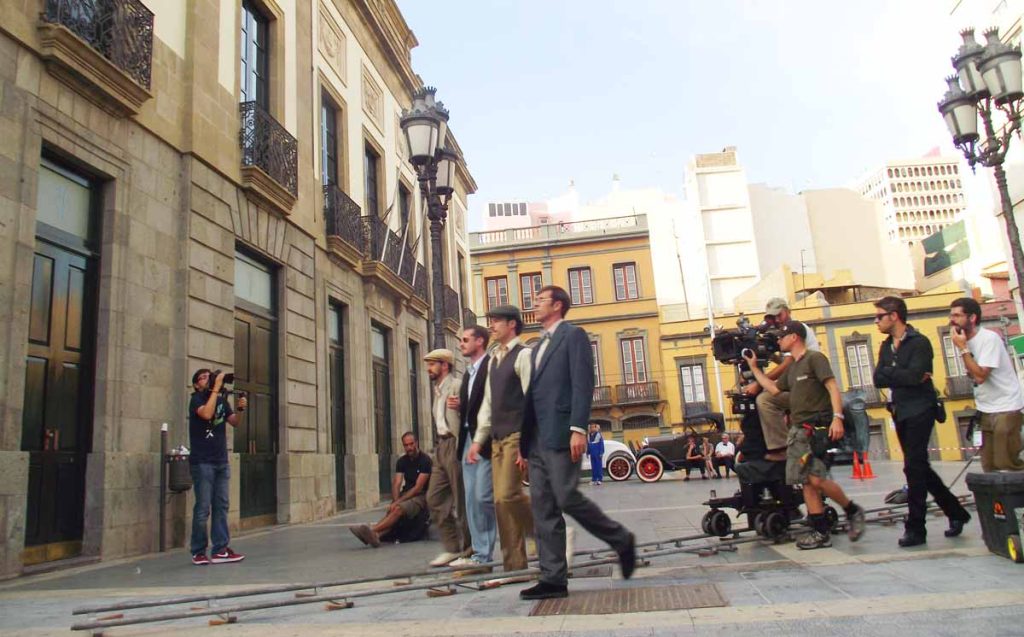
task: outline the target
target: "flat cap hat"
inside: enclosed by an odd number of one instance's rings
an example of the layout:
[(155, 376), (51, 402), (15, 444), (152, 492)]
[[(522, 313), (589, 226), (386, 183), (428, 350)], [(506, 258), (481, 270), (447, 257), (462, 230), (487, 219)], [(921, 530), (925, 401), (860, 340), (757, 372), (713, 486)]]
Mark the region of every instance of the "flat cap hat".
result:
[(496, 318), (510, 320), (516, 320), (521, 326), (522, 322), (522, 315), (520, 309), (513, 305), (507, 304), (493, 307), (487, 312), (486, 316)]
[(454, 365), (454, 355), (452, 351), (448, 349), (443, 349), (439, 348), (431, 351), (426, 354), (423, 359), (425, 361), (433, 361), (446, 362), (450, 366)]

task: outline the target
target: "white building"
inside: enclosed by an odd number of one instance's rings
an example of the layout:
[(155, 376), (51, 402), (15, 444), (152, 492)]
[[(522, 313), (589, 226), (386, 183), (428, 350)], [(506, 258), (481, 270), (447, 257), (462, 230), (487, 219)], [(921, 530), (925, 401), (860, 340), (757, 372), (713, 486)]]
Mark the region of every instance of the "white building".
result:
[(883, 166), (869, 172), (858, 180), (856, 190), (862, 195), (881, 203), (884, 214), (884, 227), (889, 240), (911, 246), (928, 236), (961, 219), (966, 208), (966, 204), (960, 167), (961, 161), (958, 157), (929, 155), (918, 159), (889, 161)]

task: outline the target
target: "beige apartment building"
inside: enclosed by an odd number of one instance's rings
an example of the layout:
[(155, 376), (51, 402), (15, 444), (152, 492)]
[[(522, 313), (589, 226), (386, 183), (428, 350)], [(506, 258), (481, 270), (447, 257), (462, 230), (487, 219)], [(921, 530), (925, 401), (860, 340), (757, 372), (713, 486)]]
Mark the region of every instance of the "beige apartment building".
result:
[[(320, 519), (344, 508), (374, 505), (390, 479), (402, 431), (417, 429), (429, 449), (429, 384), (419, 359), (430, 347), (429, 248), (415, 172), (407, 161), (398, 117), (422, 85), (410, 64), (416, 40), (393, 0), (180, 0), (113, 0), (102, 4), (68, 0), (29, 0), (0, 3), (0, 345), (0, 577), (15, 575), (37, 563), (67, 559), (107, 559), (157, 550), (161, 423), (169, 423), (171, 445), (188, 444), (186, 407), (192, 370), (201, 367), (232, 369), (251, 406), (229, 442), (232, 477), (230, 523), (233, 529)], [(445, 324), (452, 343), (463, 319), (466, 258), (465, 213), (476, 183), (461, 164), (444, 237)], [(186, 540), (192, 495), (171, 495), (166, 526), (171, 547)]]

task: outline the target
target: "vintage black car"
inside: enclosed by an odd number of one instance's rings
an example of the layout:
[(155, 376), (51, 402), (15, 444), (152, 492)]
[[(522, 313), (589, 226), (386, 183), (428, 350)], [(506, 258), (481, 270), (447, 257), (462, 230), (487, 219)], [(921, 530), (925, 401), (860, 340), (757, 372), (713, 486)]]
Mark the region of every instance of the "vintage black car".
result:
[(650, 483), (660, 480), (665, 471), (674, 471), (686, 469), (686, 451), (689, 435), (707, 436), (712, 447), (718, 442), (725, 429), (724, 415), (717, 412), (704, 412), (685, 419), (683, 433), (648, 437), (636, 452), (636, 474), (641, 481)]

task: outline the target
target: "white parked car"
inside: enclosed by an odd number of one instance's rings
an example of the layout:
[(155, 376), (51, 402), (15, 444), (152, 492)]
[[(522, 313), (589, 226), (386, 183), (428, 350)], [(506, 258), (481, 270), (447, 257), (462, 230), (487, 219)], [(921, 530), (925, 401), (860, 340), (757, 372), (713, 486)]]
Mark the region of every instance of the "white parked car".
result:
[[(621, 442), (605, 439), (604, 444), (605, 453), (602, 457), (605, 477), (614, 481), (624, 481), (632, 475), (636, 464), (636, 459), (628, 446)], [(591, 469), (589, 454), (584, 453), (581, 470), (588, 473)]]

